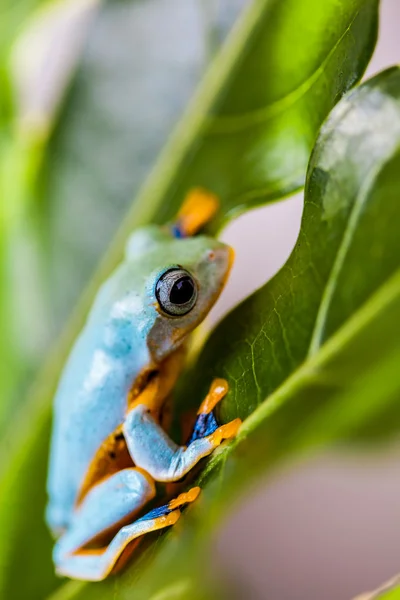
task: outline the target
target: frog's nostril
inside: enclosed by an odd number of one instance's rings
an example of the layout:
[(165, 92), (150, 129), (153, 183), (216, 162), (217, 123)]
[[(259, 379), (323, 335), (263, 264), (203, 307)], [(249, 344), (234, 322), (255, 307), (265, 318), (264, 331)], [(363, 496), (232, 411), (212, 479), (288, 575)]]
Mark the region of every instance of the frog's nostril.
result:
[(211, 262), (215, 260), (215, 252), (211, 250), (208, 253), (208, 260)]

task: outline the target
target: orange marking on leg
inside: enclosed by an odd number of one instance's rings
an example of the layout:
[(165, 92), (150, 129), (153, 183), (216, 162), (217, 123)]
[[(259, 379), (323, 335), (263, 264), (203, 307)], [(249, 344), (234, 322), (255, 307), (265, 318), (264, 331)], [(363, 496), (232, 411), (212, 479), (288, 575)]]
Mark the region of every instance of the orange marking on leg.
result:
[(133, 467), (133, 462), (128, 451), (123, 433), (122, 432), (122, 427), (117, 427), (114, 432), (105, 439), (95, 454), (89, 466), (84, 478), (77, 498), (76, 505), (80, 504), (90, 489), (101, 481), (118, 472), (124, 469)]
[(206, 397), (203, 401), (198, 411), (198, 414), (209, 414), (222, 399), (227, 393), (229, 389), (228, 383), (225, 379), (217, 378), (213, 380), (208, 393)]
[(178, 227), (185, 236), (192, 236), (213, 218), (219, 207), (219, 202), (217, 196), (210, 192), (200, 188), (194, 188), (189, 191), (179, 212), (177, 218)]
[(208, 438), (212, 445), (216, 447), (220, 445), (223, 440), (229, 439), (235, 437), (242, 422), (241, 419), (238, 418), (220, 427), (212, 434)]
[(178, 497), (170, 501), (168, 505), (168, 509), (172, 510), (181, 506), (185, 504), (190, 503), (196, 500), (201, 490), (200, 487), (192, 487), (188, 492), (180, 494)]

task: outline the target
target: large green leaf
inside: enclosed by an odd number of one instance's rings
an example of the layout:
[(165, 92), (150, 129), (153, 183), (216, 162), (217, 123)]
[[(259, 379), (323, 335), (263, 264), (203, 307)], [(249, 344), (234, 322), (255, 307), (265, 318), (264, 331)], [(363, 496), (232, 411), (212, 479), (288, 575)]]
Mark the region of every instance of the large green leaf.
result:
[[(231, 393), (224, 402), (224, 418), (253, 411), (244, 422), (236, 440), (212, 457), (199, 477), (199, 483), (204, 489), (201, 500), (189, 509), (180, 526), (162, 537), (156, 549), (152, 547), (119, 578), (99, 585), (69, 584), (57, 595), (58, 599), (88, 600), (106, 598), (114, 591), (119, 599), (129, 598), (134, 589), (136, 598), (145, 599), (188, 580), (195, 587), (210, 569), (207, 558), (215, 528), (249, 483), (262, 473), (267, 474), (282, 460), (297, 459), (314, 447), (373, 433), (376, 423), (389, 417), (399, 430), (400, 424), (400, 381), (398, 377), (400, 354), (400, 242), (397, 229), (400, 211), (397, 200), (400, 183), (400, 69), (391, 69), (371, 80), (343, 100), (323, 127), (310, 164), (300, 237), (288, 263), (263, 289), (232, 312), (210, 338), (195, 369), (184, 384), (186, 405), (192, 395), (197, 403), (211, 377), (222, 374), (233, 384)], [(280, 361), (287, 372), (281, 382), (274, 373)], [(288, 349), (298, 360), (287, 361)], [(258, 343), (257, 353), (251, 350)]]
[[(300, 3), (290, 0), (258, 1), (251, 7), (214, 63), (190, 110), (184, 118), (142, 192), (76, 315), (60, 347), (45, 370), (29, 403), (11, 425), (2, 443), (4, 461), (1, 488), (0, 526), (2, 533), (0, 540), (0, 596), (42, 598), (55, 584), (50, 557), (51, 542), (43, 522), (45, 474), (51, 398), (66, 352), (83, 321), (87, 308), (99, 283), (119, 259), (124, 241), (133, 226), (153, 220), (162, 221), (175, 213), (187, 189), (193, 184), (202, 184), (223, 195), (222, 220), (249, 206), (279, 198), (303, 183), (307, 161), (319, 126), (340, 95), (360, 77), (370, 57), (376, 34), (376, 1), (348, 0), (328, 0), (322, 8), (318, 0), (310, 0)], [(250, 390), (242, 412), (249, 411)], [(86, 149), (88, 153), (99, 151), (99, 144)], [(259, 312), (252, 316), (262, 321), (262, 305)], [(24, 564), (24, 578), (19, 577), (20, 564)], [(228, 398), (225, 413), (233, 412)], [(245, 343), (245, 352), (248, 356), (252, 349)], [(234, 330), (238, 335), (242, 330), (235, 325)], [(133, 570), (126, 577), (136, 577)], [(96, 586), (84, 590), (101, 590)], [(75, 190), (82, 202), (85, 198)], [(68, 185), (68, 180), (59, 184)]]
[(400, 587), (397, 587), (389, 591), (371, 598), (367, 598), (364, 600), (378, 600), (379, 597), (382, 600), (399, 600), (400, 598)]
[(376, 193), (377, 197), (370, 197), (371, 189), (383, 165), (393, 156), (392, 170), (395, 174), (400, 131), (397, 94), (398, 74), (396, 70), (384, 74), (351, 94), (338, 106), (323, 129), (311, 160), (302, 229), (295, 250), (278, 276), (229, 315), (214, 333), (196, 368), (198, 375), (191, 373), (190, 379), (201, 396), (210, 378), (217, 373), (231, 380), (232, 392), (223, 406), (223, 419), (235, 416), (247, 417), (307, 356), (313, 356), (321, 346), (345, 321), (399, 266), (399, 238), (396, 224), (398, 205), (396, 198), (397, 190), (389, 178), (383, 195), (381, 185)]
[[(125, 222), (122, 237), (133, 227), (150, 220), (163, 222), (175, 214), (185, 192), (193, 185), (202, 185), (218, 193), (223, 201), (221, 220), (252, 206), (274, 200), (303, 185), (307, 162), (320, 124), (339, 97), (359, 79), (366, 66), (375, 43), (377, 0), (328, 1), (262, 0), (253, 3), (206, 77), (191, 108), (183, 119)], [(47, 167), (45, 199), (50, 208), (51, 254), (53, 301), (59, 318), (65, 318), (90, 274), (97, 259), (148, 172), (155, 155), (180, 113), (206, 60), (197, 23), (193, 16), (197, 2), (179, 1), (174, 10), (163, 0), (152, 3), (141, 2), (105, 3), (94, 22), (82, 61), (63, 115), (50, 146)], [(121, 237), (110, 260), (110, 267), (120, 258)], [(147, 31), (158, 38), (153, 45)], [(105, 30), (109, 44), (104, 48)], [(148, 78), (148, 68), (155, 74)]]

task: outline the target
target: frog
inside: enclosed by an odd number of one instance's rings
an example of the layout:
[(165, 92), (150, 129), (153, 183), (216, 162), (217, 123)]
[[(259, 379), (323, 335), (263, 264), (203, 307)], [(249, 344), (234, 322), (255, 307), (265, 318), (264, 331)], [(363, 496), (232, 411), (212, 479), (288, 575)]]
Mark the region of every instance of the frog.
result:
[(218, 210), (218, 199), (210, 192), (197, 188), (189, 191), (174, 222), (168, 226), (148, 225), (135, 230), (127, 241), (123, 260), (100, 288), (84, 325), (68, 357), (55, 394), (47, 487), (48, 497), (46, 521), (55, 538), (53, 559), (57, 575), (88, 581), (100, 581), (122, 568), (145, 535), (174, 525), (180, 517), (183, 509), (198, 497), (201, 488), (195, 486), (165, 501), (157, 501), (159, 486), (177, 486), (199, 462), (236, 435), (241, 423), (239, 418), (220, 426), (215, 409), (229, 389), (225, 379), (215, 377), (199, 409), (186, 444), (178, 445), (168, 434), (168, 410), (169, 400), (185, 364), (190, 334), (206, 317), (225, 286), (233, 261), (233, 251), (228, 245), (201, 231)]

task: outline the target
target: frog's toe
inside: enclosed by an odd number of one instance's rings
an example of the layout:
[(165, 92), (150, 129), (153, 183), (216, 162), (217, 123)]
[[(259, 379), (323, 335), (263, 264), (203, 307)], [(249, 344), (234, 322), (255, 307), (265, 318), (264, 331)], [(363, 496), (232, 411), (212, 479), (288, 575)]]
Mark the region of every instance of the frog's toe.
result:
[(199, 409), (198, 414), (209, 414), (216, 406), (226, 395), (229, 389), (228, 383), (225, 379), (219, 378), (215, 378), (212, 382), (208, 393), (206, 397), (203, 401)]
[(215, 430), (208, 438), (208, 439), (214, 447), (218, 446), (225, 440), (231, 439), (235, 437), (239, 429), (242, 422), (241, 419), (238, 418), (224, 425)]

